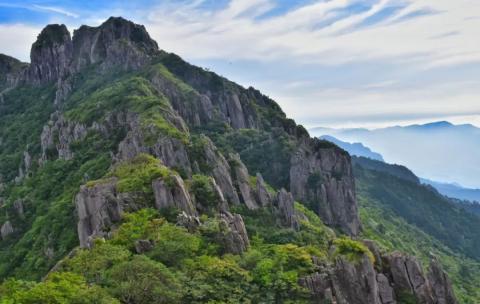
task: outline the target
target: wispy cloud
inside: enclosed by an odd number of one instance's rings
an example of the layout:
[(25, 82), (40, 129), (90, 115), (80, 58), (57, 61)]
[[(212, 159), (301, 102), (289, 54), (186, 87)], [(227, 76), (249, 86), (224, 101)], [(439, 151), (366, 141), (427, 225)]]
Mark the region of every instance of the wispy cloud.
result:
[(49, 6), (48, 6), (33, 4), (32, 7), (33, 9), (42, 10), (44, 11), (56, 13), (64, 15), (68, 17), (78, 18), (79, 16), (80, 15), (75, 13), (59, 7)]

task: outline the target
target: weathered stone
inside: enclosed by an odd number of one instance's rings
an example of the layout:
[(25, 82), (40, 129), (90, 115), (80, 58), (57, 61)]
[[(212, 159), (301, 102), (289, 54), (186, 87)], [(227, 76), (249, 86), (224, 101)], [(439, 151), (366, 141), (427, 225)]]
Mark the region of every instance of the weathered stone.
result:
[(299, 279), (299, 284), (303, 287), (308, 289), (311, 293), (311, 299), (313, 303), (334, 303), (334, 297), (332, 291), (331, 279), (328, 273), (318, 273), (318, 272)]
[(265, 207), (266, 206), (270, 205), (272, 201), (272, 196), (269, 191), (268, 192), (267, 186), (261, 174), (257, 172), (256, 179), (256, 192), (257, 200), (261, 206)]
[(116, 188), (116, 180), (112, 180), (92, 186), (81, 186), (80, 191), (75, 198), (75, 202), (78, 219), (77, 229), (81, 248), (91, 247), (92, 238), (105, 236), (105, 229), (120, 221), (123, 210), (121, 203), (117, 197)]
[(338, 304), (381, 304), (378, 292), (378, 287), (375, 270), (371, 262), (367, 256), (363, 255), (360, 261), (356, 263), (349, 262), (344, 257), (337, 258), (335, 265), (332, 281), (333, 289)]
[(2, 239), (5, 240), (8, 236), (14, 232), (14, 229), (12, 223), (8, 220), (4, 223), (3, 223), (0, 229), (0, 234)]
[(397, 252), (394, 252), (386, 257), (386, 261), (388, 262), (388, 269), (393, 282), (394, 289), (397, 297), (410, 293), (416, 298), (419, 303), (427, 303), (425, 304), (435, 303), (433, 297), (430, 285), (424, 274), (418, 261), (413, 257), (404, 255)]
[[(124, 121), (117, 121), (111, 124), (116, 125), (121, 124), (125, 129), (129, 130), (125, 138), (119, 143), (117, 158), (120, 160), (126, 160), (135, 158), (138, 154), (145, 153), (150, 154), (161, 160), (163, 164), (169, 167), (181, 168), (187, 175), (191, 175), (191, 168), (190, 163), (185, 145), (181, 140), (173, 137), (160, 134), (156, 135), (159, 132), (153, 128), (147, 129), (142, 125), (138, 116), (134, 114), (127, 114)], [(147, 137), (153, 137), (154, 141), (150, 143), (147, 139)]]
[(204, 143), (203, 148), (203, 156), (207, 164), (211, 169), (212, 175), (222, 192), (225, 199), (229, 202), (235, 204), (241, 204), (237, 193), (233, 185), (232, 179), (230, 173), (231, 169), (228, 163), (224, 157), (217, 149), (211, 140), (205, 136), (201, 136)]
[(433, 296), (435, 300), (435, 304), (454, 304), (458, 303), (454, 293), (452, 285), (450, 280), (446, 274), (442, 269), (437, 259), (433, 259), (430, 264), (429, 270), (427, 276), (432, 290)]
[(373, 255), (375, 259), (375, 265), (374, 265), (378, 270), (382, 269), (382, 259), (380, 251), (376, 243), (372, 240), (362, 240), (362, 242), (366, 245)]
[(250, 245), (248, 236), (242, 217), (238, 214), (232, 214), (228, 212), (224, 212), (220, 214), (220, 224), (221, 236), (226, 252), (234, 254), (240, 254), (246, 251)]
[(380, 298), (382, 304), (394, 304), (396, 303), (394, 291), (388, 279), (384, 274), (380, 273), (376, 276), (377, 281), (379, 298)]
[(344, 232), (350, 235), (356, 235), (361, 231), (360, 223), (355, 195), (355, 184), (349, 155), (339, 148), (333, 145), (325, 146), (322, 141), (311, 139), (300, 145), (296, 152), (291, 158), (290, 177), (290, 190), (296, 200), (307, 202), (316, 202), (318, 207), (319, 214), (325, 224), (339, 228)]
[(70, 147), (73, 142), (79, 141), (85, 138), (87, 134), (87, 129), (85, 125), (68, 121), (64, 117), (62, 113), (56, 112), (51, 115), (51, 118), (48, 124), (44, 126), (41, 135), (41, 147), (42, 151), (41, 162), (48, 160), (49, 156), (52, 152), (50, 151), (55, 151), (59, 159), (66, 160), (72, 159), (74, 155)]
[(120, 17), (111, 17), (98, 27), (81, 26), (80, 28), (74, 31), (73, 38), (74, 57), (72, 67), (77, 71), (91, 64), (100, 64), (104, 69), (115, 66), (126, 69), (136, 69), (141, 67), (150, 60), (150, 56), (154, 54), (158, 49), (156, 42), (151, 39), (143, 26), (135, 24)]
[(154, 245), (152, 241), (148, 240), (144, 240), (143, 239), (139, 240), (136, 240), (134, 244), (136, 253), (138, 254), (142, 254), (149, 251), (153, 249)]
[(154, 180), (152, 183), (153, 190), (155, 198), (155, 205), (157, 209), (161, 209), (171, 207), (176, 208), (183, 211), (189, 215), (196, 215), (196, 210), (191, 198), (188, 192), (185, 187), (183, 180), (180, 176), (176, 175), (171, 175), (168, 181), (161, 179)]
[(65, 75), (72, 58), (73, 48), (71, 37), (65, 25), (52, 24), (45, 27), (39, 35), (36, 42), (32, 46), (30, 57), (31, 57), (31, 63), (29, 67), (25, 72), (24, 81), (30, 84), (38, 85), (53, 82), (57, 82), (57, 80)]
[(17, 214), (21, 219), (25, 219), (24, 209), (24, 205), (22, 200), (16, 200), (15, 202), (14, 200), (13, 206)]
[(236, 183), (243, 202), (250, 210), (256, 209), (259, 207), (255, 201), (250, 184), (250, 176), (246, 167), (241, 160), (239, 154), (230, 154), (229, 158), (230, 158), (234, 173), (235, 173), (235, 181)]
[(293, 195), (282, 188), (278, 193), (275, 201), (275, 205), (280, 215), (283, 225), (296, 229), (300, 229), (300, 224), (295, 209)]

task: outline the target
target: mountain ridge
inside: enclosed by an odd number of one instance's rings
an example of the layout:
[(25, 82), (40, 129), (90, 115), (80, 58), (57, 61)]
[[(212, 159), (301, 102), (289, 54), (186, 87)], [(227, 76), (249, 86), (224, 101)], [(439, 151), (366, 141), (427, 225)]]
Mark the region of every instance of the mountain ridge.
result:
[(177, 56), (159, 50), (144, 28), (122, 18), (111, 18), (97, 28), (83, 26), (71, 36), (62, 26), (47, 26), (32, 50), (32, 63), (10, 75), (5, 82), (10, 90), (3, 95), (0, 127), (3, 148), (0, 152), (2, 181), (0, 276), (37, 280), (48, 273), (43, 281), (25, 286), (22, 281), (8, 280), (0, 286), (0, 291), (15, 300), (44, 301), (37, 298), (64, 291), (55, 284), (73, 289), (68, 298), (95, 296), (109, 303), (152, 303), (257, 302), (265, 300), (274, 303), (293, 300), (303, 303), (326, 301), (342, 303), (392, 303), (410, 301), (457, 303), (451, 284), (437, 260), (431, 258), (429, 270), (425, 272), (415, 257), (380, 250), (375, 243), (358, 239), (361, 230), (351, 158), (345, 151), (326, 141), (310, 138), (306, 130), (287, 117), (276, 103), (253, 88), (246, 89), (215, 74), (190, 65)]

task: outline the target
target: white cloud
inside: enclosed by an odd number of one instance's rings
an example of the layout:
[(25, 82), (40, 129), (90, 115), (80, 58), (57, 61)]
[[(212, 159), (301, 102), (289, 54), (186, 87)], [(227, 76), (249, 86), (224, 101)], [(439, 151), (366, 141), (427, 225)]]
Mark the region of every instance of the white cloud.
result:
[[(177, 52), (189, 58), (202, 59), (208, 58), (270, 60), (282, 58), (327, 64), (390, 58), (410, 58), (421, 59), (419, 63), (428, 66), (440, 64), (453, 64), (476, 61), (480, 61), (480, 45), (477, 41), (480, 34), (480, 19), (475, 18), (474, 12), (480, 13), (480, 2), (472, 0), (421, 0), (409, 1), (407, 6), (392, 16), (371, 26), (357, 27), (364, 20), (380, 12), (385, 8), (397, 4), (391, 0), (381, 0), (367, 11), (342, 18), (325, 27), (315, 28), (318, 23), (325, 19), (339, 14), (339, 11), (359, 1), (346, 0), (321, 1), (295, 9), (284, 15), (265, 19), (256, 18), (273, 6), (275, 2), (267, 0), (234, 0), (226, 8), (213, 12), (205, 12), (191, 6), (185, 6), (177, 8), (178, 13), (172, 13), (172, 8), (159, 7), (151, 12), (148, 17), (149, 27), (153, 34), (166, 49)], [(414, 17), (415, 12), (432, 12), (431, 14)], [(457, 33), (454, 35), (444, 35), (453, 32)]]

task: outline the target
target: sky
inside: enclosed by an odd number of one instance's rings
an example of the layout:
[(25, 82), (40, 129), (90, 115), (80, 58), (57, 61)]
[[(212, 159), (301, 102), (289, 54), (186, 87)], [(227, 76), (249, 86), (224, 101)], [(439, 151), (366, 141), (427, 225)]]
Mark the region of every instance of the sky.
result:
[(288, 115), (308, 127), (365, 127), (370, 128), (445, 120), (455, 123), (471, 123), (480, 127), (480, 0), (329, 0), (164, 0), (56, 1), (44, 0), (0, 1), (0, 52), (29, 62), (29, 48), (43, 27), (49, 23), (64, 23), (71, 31), (83, 24), (99, 25), (110, 16), (121, 16), (144, 25), (163, 50), (176, 53), (189, 62), (205, 67), (245, 86), (253, 86), (277, 101)]

